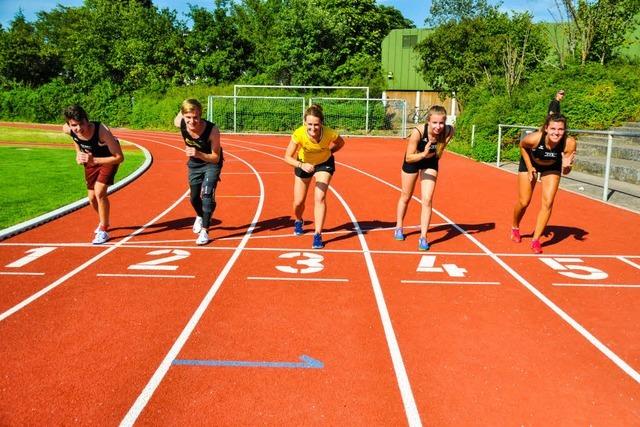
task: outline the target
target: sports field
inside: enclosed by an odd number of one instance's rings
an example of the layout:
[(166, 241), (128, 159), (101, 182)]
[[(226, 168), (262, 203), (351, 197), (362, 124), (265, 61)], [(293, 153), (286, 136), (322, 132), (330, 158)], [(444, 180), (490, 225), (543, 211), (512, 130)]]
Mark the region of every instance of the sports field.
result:
[[(534, 255), (528, 247), (540, 198), (538, 187), (522, 226), (524, 241), (518, 245), (509, 240), (512, 208), (517, 194), (515, 175), (448, 152), (442, 159), (430, 231), (431, 251), (417, 252), (420, 204), (412, 201), (407, 217), (407, 241), (393, 240), (401, 160), (406, 145), (403, 139), (348, 138), (344, 149), (336, 154), (337, 169), (329, 194), (324, 250), (311, 250), (312, 222), (306, 222), (304, 236), (294, 236), (291, 218), (293, 173), (282, 160), (288, 137), (222, 135), (225, 162), (208, 246), (196, 246), (191, 228), (193, 213), (189, 203), (183, 142), (178, 133), (115, 130), (116, 136), (147, 148), (154, 158), (151, 167), (139, 178), (112, 195), (112, 239), (104, 246), (91, 246), (88, 238), (95, 226), (95, 213), (87, 207), (0, 242), (0, 357), (0, 425), (369, 425), (586, 425), (640, 425), (640, 215), (560, 189), (543, 242), (544, 254)], [(310, 191), (306, 217), (311, 218), (313, 201)]]

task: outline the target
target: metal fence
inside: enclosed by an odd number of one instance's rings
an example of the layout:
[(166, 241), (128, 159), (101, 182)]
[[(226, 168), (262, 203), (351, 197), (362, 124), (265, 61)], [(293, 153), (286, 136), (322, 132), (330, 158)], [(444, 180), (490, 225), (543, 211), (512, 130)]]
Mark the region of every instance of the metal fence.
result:
[[(640, 138), (640, 132), (631, 132), (610, 130), (606, 131), (575, 129), (568, 129), (567, 133), (576, 136), (579, 148), (580, 145), (579, 135), (607, 136), (606, 154), (604, 160), (604, 168), (602, 201), (607, 201), (608, 197), (612, 164), (612, 154), (615, 147), (614, 140), (622, 141), (626, 138)], [(498, 133), (497, 156), (496, 165), (501, 168), (501, 157), (503, 150), (503, 129), (515, 128), (521, 130), (520, 139), (528, 132), (539, 130), (539, 127), (526, 126), (522, 125), (514, 125), (498, 124)]]

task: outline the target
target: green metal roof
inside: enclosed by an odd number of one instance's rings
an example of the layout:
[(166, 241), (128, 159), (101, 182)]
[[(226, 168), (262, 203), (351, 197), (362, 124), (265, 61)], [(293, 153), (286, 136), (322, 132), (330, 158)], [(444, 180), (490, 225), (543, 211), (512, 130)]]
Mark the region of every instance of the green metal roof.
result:
[(416, 69), (418, 62), (418, 56), (414, 49), (415, 45), (424, 39), (433, 29), (398, 29), (392, 31), (386, 36), (382, 42), (382, 65), (384, 74), (387, 78), (387, 90), (433, 90), (424, 80)]

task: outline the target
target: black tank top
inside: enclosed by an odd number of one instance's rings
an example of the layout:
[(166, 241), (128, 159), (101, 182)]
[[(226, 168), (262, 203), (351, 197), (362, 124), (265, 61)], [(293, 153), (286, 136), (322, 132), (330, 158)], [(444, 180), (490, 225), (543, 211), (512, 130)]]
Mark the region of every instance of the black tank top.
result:
[(537, 146), (531, 150), (531, 156), (533, 161), (537, 163), (538, 160), (546, 161), (552, 160), (554, 165), (555, 164), (562, 161), (562, 156), (561, 154), (564, 150), (566, 142), (566, 136), (563, 136), (563, 139), (552, 149), (548, 149), (545, 143), (546, 133), (543, 132), (540, 140)]
[[(417, 145), (417, 152), (423, 152), (425, 149), (428, 142), (428, 126), (429, 125), (425, 124), (425, 135), (420, 134), (422, 135)], [(429, 153), (434, 153), (435, 155), (437, 148), (437, 141), (434, 141), (430, 147), (429, 149)], [(447, 129), (445, 126), (445, 131), (446, 133)]]
[(100, 122), (91, 122), (94, 126), (94, 132), (90, 139), (88, 140), (81, 139), (79, 136), (72, 131), (70, 131), (70, 135), (75, 143), (79, 146), (80, 150), (85, 153), (91, 153), (93, 156), (98, 158), (111, 157), (112, 155), (107, 145), (101, 145), (99, 138), (99, 132), (101, 124)]
[[(211, 133), (215, 125), (211, 122), (204, 120), (205, 126), (204, 132), (195, 139), (187, 132), (186, 123), (184, 119), (182, 119), (180, 125), (181, 133), (186, 145), (193, 147), (198, 151), (207, 154), (211, 154), (212, 150), (211, 143), (209, 139)], [(205, 161), (194, 157), (189, 157), (189, 163), (198, 163), (196, 164), (206, 163)]]

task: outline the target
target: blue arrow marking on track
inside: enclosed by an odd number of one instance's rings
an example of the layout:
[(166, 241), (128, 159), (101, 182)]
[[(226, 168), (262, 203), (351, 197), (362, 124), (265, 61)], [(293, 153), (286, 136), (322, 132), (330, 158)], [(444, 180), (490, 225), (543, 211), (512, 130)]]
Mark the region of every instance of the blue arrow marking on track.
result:
[(202, 366), (238, 367), (250, 367), (273, 368), (290, 368), (319, 369), (324, 367), (323, 363), (306, 355), (302, 355), (300, 358), (301, 362), (271, 362), (249, 361), (216, 360), (182, 359), (176, 359), (171, 363), (174, 365)]

